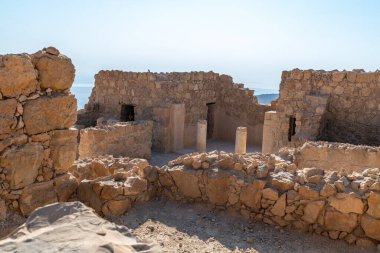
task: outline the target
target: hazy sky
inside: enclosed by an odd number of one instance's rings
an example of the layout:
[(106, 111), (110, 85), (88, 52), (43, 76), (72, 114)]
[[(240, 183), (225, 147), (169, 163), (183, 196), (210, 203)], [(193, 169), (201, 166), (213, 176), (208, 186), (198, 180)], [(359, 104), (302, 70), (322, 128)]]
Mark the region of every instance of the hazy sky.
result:
[(0, 0), (0, 54), (22, 52), (31, 53), (50, 45), (54, 46), (71, 58), (76, 67), (76, 82), (93, 82), (93, 77), (100, 69), (117, 69), (129, 71), (145, 71), (149, 69), (155, 72), (210, 70), (231, 75), (236, 82), (243, 82), (249, 87), (277, 89), (280, 81), (281, 71), (297, 67), (304, 69), (344, 69), (363, 68), (368, 71), (380, 68), (380, 0), (293, 0), (281, 1), (263, 0), (259, 1), (249, 0), (191, 0), (137, 0), (131, 1), (103, 0), (56, 0), (36, 1)]

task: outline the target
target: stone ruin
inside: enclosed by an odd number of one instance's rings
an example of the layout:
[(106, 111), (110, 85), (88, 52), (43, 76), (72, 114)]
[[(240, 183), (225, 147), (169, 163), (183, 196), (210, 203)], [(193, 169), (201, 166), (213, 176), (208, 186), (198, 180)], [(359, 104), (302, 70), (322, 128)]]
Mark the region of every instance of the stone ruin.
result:
[[(372, 246), (380, 243), (380, 215), (379, 104), (379, 73), (303, 71), (297, 70), (283, 73), (280, 98), (269, 106), (259, 105), (252, 91), (232, 82), (231, 77), (210, 72), (172, 73), (136, 73), (116, 71), (102, 71), (98, 73), (89, 102), (77, 117), (76, 100), (69, 90), (73, 82), (75, 69), (70, 60), (54, 48), (47, 48), (34, 54), (6, 55), (0, 57), (0, 176), (1, 182), (0, 219), (5, 219), (8, 213), (16, 212), (28, 216), (36, 208), (59, 201), (78, 200), (93, 208), (100, 216), (120, 216), (136, 204), (160, 197), (183, 201), (207, 203), (215, 208), (238, 213), (248, 219), (318, 234), (361, 246)], [(200, 152), (183, 155), (161, 167), (151, 166), (148, 161), (152, 150), (169, 152), (196, 145)], [(233, 140), (236, 134), (235, 154), (219, 151), (205, 152), (205, 137)], [(262, 145), (263, 153), (246, 153), (246, 144)]]

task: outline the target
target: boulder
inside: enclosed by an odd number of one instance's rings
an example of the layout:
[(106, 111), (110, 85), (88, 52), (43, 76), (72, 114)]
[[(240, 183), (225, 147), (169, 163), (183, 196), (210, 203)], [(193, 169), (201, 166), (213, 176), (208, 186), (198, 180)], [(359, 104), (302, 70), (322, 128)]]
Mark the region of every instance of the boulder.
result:
[[(75, 74), (75, 70), (74, 66), (69, 58), (62, 54), (54, 50), (49, 49), (45, 51), (40, 51), (33, 55), (34, 59), (35, 65), (39, 73), (39, 79), (40, 85), (42, 89), (46, 89), (50, 88), (54, 91), (63, 91), (71, 88), (74, 80)], [(54, 54), (51, 53), (54, 51)]]
[(227, 202), (228, 198), (228, 192), (230, 184), (229, 185), (230, 180), (230, 178), (229, 180), (230, 174), (225, 170), (214, 169), (206, 171), (203, 175), (207, 181), (206, 188), (206, 193), (208, 197), (210, 202), (213, 204), (219, 205), (223, 205)]
[(24, 113), (23, 117), (27, 134), (36, 134), (46, 132), (52, 130), (69, 128), (75, 124), (77, 117), (77, 102), (73, 94), (68, 95), (58, 95), (46, 97), (42, 97), (38, 99), (34, 100), (30, 100), (25, 103), (24, 108)]
[(282, 191), (292, 190), (294, 187), (294, 175), (288, 172), (284, 172), (282, 171), (272, 175), (272, 187)]
[(16, 117), (14, 115), (16, 110), (17, 104), (17, 100), (15, 99), (9, 99), (5, 100), (0, 100), (0, 133), (3, 134), (12, 133), (12, 129), (13, 125), (14, 127), (17, 125), (15, 125), (17, 121)]
[(380, 193), (370, 192), (368, 200), (368, 207), (367, 213), (371, 216), (375, 218), (380, 219)]
[(196, 171), (179, 167), (179, 168), (171, 170), (169, 170), (169, 173), (173, 179), (180, 192), (186, 197), (193, 198), (197, 198), (201, 197), (201, 193), (198, 184), (198, 175), (197, 177), (198, 172)]
[(31, 59), (28, 55), (24, 54), (25, 55), (6, 55), (0, 58), (0, 93), (5, 97), (18, 97), (19, 95), (23, 95), (27, 96), (33, 92), (37, 91), (38, 85), (37, 78), (37, 74), (31, 61)]
[(8, 181), (9, 179), (11, 189), (18, 189), (26, 186), (34, 182), (38, 174), (38, 170), (42, 163), (44, 155), (44, 151), (43, 146), (39, 143), (28, 143), (22, 147), (14, 149), (10, 149), (4, 152), (0, 160), (0, 167), (7, 168), (7, 173), (6, 177)]
[(281, 217), (285, 216), (286, 200), (286, 193), (283, 193), (280, 197), (275, 203), (271, 209), (270, 212), (275, 215), (277, 216), (281, 216)]
[(357, 225), (357, 214), (351, 213), (347, 213), (349, 214), (338, 212), (340, 211), (326, 210), (324, 218), (324, 222), (326, 229), (331, 230), (335, 230), (347, 232), (349, 233), (353, 231)]
[(77, 143), (78, 129), (73, 129), (59, 130), (55, 130), (52, 136), (50, 144), (50, 157), (53, 161), (53, 165), (57, 174), (61, 174), (67, 172), (68, 170), (73, 164), (76, 158), (77, 152)]
[(304, 215), (302, 217), (303, 220), (311, 224), (311, 223), (315, 223), (325, 204), (325, 201), (312, 201), (308, 203), (307, 203), (303, 211)]
[(378, 219), (376, 219), (366, 214), (364, 214), (361, 218), (361, 226), (363, 229), (366, 235), (367, 236), (376, 240), (380, 241), (380, 220)]
[(337, 210), (343, 213), (352, 213), (363, 214), (364, 210), (364, 204), (362, 200), (358, 197), (354, 196), (353, 194), (339, 193), (334, 196), (329, 197), (328, 199), (329, 205), (333, 207)]
[(259, 210), (261, 207), (261, 200), (263, 188), (265, 187), (265, 181), (257, 180), (256, 180), (244, 188), (242, 190), (240, 194), (240, 201), (247, 206), (255, 210)]
[(58, 201), (57, 196), (55, 192), (53, 180), (45, 182), (32, 184), (27, 186), (23, 189), (19, 199), (20, 209), (23, 215), (27, 216), (34, 210), (39, 207), (41, 207)]
[(66, 173), (55, 178), (54, 180), (55, 190), (57, 195), (58, 201), (67, 201), (70, 197), (77, 189), (79, 184), (77, 180), (74, 176), (69, 173)]

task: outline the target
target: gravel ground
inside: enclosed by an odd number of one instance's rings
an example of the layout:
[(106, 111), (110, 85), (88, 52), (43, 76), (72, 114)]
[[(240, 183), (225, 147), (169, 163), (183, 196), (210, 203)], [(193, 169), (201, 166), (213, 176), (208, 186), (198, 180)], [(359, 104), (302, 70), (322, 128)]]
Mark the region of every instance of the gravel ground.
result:
[(313, 234), (307, 234), (297, 231), (272, 226), (259, 222), (253, 222), (245, 220), (236, 214), (227, 214), (223, 211), (214, 210), (200, 204), (181, 203), (164, 200), (155, 200), (137, 206), (121, 217), (112, 218), (111, 221), (120, 224), (128, 226), (139, 239), (153, 241), (159, 244), (162, 248), (163, 252), (194, 252), (200, 253), (223, 252), (258, 252), (262, 253), (273, 252), (304, 252), (308, 253), (327, 252), (337, 253), (370, 252), (376, 252), (376, 249), (363, 249), (356, 246), (346, 244), (344, 241), (335, 241), (325, 237)]

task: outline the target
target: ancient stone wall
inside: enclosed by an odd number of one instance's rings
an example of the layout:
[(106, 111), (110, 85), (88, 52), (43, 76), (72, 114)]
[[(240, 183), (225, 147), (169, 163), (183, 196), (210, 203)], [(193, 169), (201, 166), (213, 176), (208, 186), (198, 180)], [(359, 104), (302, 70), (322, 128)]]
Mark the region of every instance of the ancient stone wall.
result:
[[(196, 124), (199, 119), (207, 119), (208, 111), (208, 105), (215, 104), (214, 123), (208, 126), (214, 125), (213, 137), (230, 140), (234, 140), (236, 126), (247, 126), (249, 143), (260, 145), (262, 136), (262, 127), (265, 111), (269, 110), (269, 106), (259, 105), (256, 98), (251, 90), (245, 89), (239, 84), (234, 84), (231, 77), (210, 72), (170, 73), (143, 73), (112, 71), (100, 71), (95, 77), (95, 86), (84, 112), (79, 115), (78, 124), (95, 125), (96, 118), (101, 117), (120, 119), (123, 105), (134, 105), (135, 120), (153, 120), (160, 108), (168, 107), (172, 104), (185, 104), (184, 146), (191, 146), (195, 145)], [(154, 148), (163, 149), (167, 144), (162, 142), (166, 139), (164, 127), (159, 131), (154, 131), (161, 134), (155, 136)], [(156, 144), (161, 143), (158, 148)]]
[(302, 170), (298, 170), (295, 164), (272, 155), (251, 154), (240, 155), (214, 151), (210, 153), (197, 153), (181, 156), (158, 170), (160, 193), (175, 200), (189, 200), (209, 203), (220, 209), (238, 211), (246, 218), (263, 221), (268, 224), (284, 227), (289, 227), (330, 237), (332, 239), (344, 239), (348, 244), (367, 245), (376, 245), (380, 240), (380, 169), (368, 169), (360, 173), (354, 173), (348, 174), (343, 172), (327, 171), (315, 168), (306, 168)]
[(308, 168), (312, 167), (321, 168), (325, 170), (332, 170), (339, 171), (344, 169), (345, 171), (350, 173), (355, 171), (360, 172), (370, 168), (380, 168), (380, 147), (362, 146), (349, 144), (326, 142), (306, 142), (303, 146), (296, 149), (294, 153), (295, 162), (299, 168)]
[(27, 54), (20, 54), (0, 55), (0, 209), (1, 219), (5, 218), (7, 211), (20, 211), (26, 216), (35, 208), (58, 201), (65, 201), (75, 191), (77, 182), (67, 171), (75, 160), (77, 145), (77, 130), (69, 128), (77, 121), (77, 102), (73, 94), (69, 90), (73, 82), (75, 70), (71, 60), (54, 48), (50, 47), (31, 55)]
[(96, 157), (102, 155), (126, 156), (136, 158), (143, 158), (150, 159), (151, 155), (152, 139), (152, 128), (153, 124), (152, 121), (136, 121), (132, 122), (120, 122), (101, 126), (91, 127), (80, 130), (79, 157), (81, 159)]
[[(275, 152), (284, 146), (298, 146), (307, 140), (319, 140), (376, 146), (380, 146), (380, 72), (346, 71), (321, 71), (307, 70), (303, 71), (296, 69), (283, 72), (280, 88), (280, 96), (277, 102), (276, 114), (270, 116), (274, 126), (269, 131), (274, 136), (269, 151)], [(294, 120), (295, 126), (293, 130), (290, 129), (292, 124), (290, 120)]]

